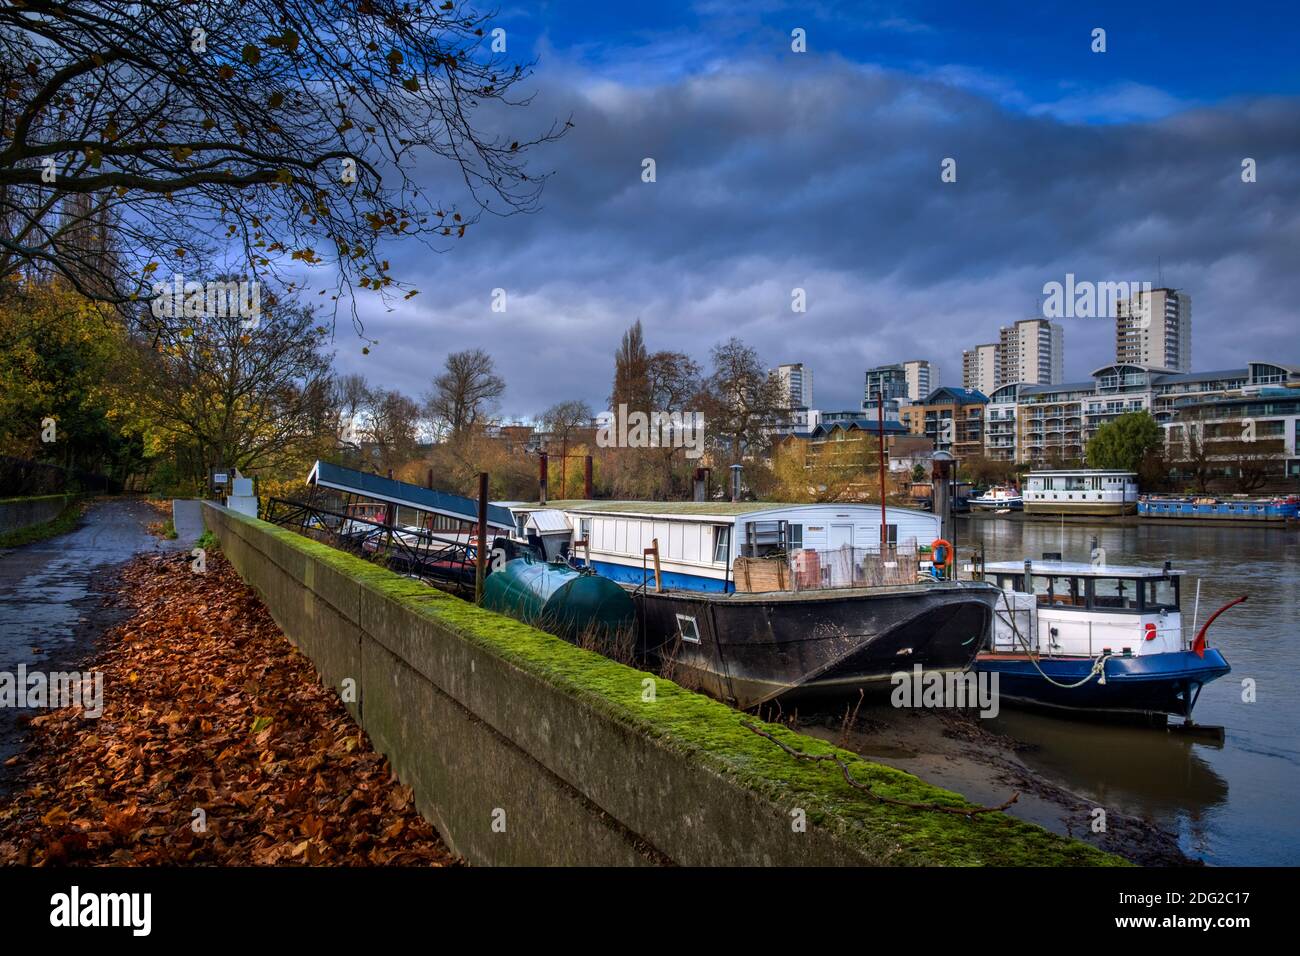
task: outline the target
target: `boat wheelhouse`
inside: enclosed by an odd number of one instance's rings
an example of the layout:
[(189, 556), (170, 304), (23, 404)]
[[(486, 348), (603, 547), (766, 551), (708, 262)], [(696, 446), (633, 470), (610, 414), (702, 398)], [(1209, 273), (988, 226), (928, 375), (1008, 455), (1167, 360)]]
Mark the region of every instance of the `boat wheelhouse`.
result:
[(1204, 645), (1204, 629), (1195, 636), (1184, 630), (1181, 612), (1182, 572), (1169, 567), (1116, 566), (1051, 560), (1038, 562), (995, 562), (983, 566), (984, 579), (997, 585), (1001, 595), (989, 645), (976, 659), (974, 670), (999, 674), (1001, 694), (1009, 700), (1052, 708), (1097, 713), (1138, 715), (1163, 720), (1172, 713), (1188, 720), (1202, 686), (1230, 671), (1220, 652)]
[(1080, 469), (1076, 470), (1046, 470), (1030, 472), (1026, 478), (1023, 493), (1023, 510), (1028, 514), (1065, 515), (1125, 515), (1136, 513), (1139, 494), (1137, 474), (1131, 471), (1100, 469)]

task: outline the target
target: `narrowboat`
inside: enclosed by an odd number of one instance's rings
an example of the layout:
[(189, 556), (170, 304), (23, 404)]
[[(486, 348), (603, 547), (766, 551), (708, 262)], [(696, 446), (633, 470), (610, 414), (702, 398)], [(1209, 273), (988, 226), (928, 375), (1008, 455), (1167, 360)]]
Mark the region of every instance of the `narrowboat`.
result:
[(940, 535), (938, 516), (890, 506), (885, 513), (885, 549), (880, 549), (882, 515), (878, 505), (604, 501), (560, 501), (547, 506), (512, 506), (520, 529), (538, 528), (527, 538), (540, 555), (546, 543), (539, 529), (554, 529), (554, 517), (535, 515), (542, 509), (561, 512), (568, 523), (568, 560), (621, 584), (636, 600), (641, 648), (669, 664), (674, 677), (745, 709), (772, 699), (837, 695), (875, 688), (888, 689), (890, 675), (920, 665), (924, 670), (961, 671), (970, 665), (990, 628), (999, 591), (990, 583), (954, 581), (950, 573), (922, 573), (925, 549)]
[(1233, 521), (1282, 524), (1300, 519), (1300, 497), (1295, 495), (1260, 498), (1237, 496), (1222, 498), (1207, 496), (1152, 496), (1142, 496), (1138, 503), (1138, 514), (1144, 518), (1157, 520)]
[(1023, 492), (1023, 510), (1028, 515), (1127, 515), (1137, 513), (1138, 482), (1136, 473), (1122, 470), (1080, 469), (1032, 471), (1027, 475)]
[(1203, 686), (1231, 671), (1220, 650), (1206, 646), (1206, 634), (1213, 620), (1243, 597), (1212, 614), (1196, 636), (1184, 631), (1181, 610), (1182, 571), (1166, 567), (1119, 566), (1046, 560), (1037, 562), (995, 562), (984, 566), (983, 578), (997, 586), (1000, 596), (989, 643), (975, 659), (974, 670), (998, 675), (1001, 700), (1066, 712), (1072, 715), (1090, 714), (1165, 723), (1169, 715), (1182, 717), (1190, 727), (1192, 712)]

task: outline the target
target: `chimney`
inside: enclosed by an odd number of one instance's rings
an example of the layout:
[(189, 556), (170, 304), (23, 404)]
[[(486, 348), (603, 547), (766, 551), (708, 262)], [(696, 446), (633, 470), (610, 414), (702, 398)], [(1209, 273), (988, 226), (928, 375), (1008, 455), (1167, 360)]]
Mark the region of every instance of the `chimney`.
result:
[(707, 500), (707, 495), (708, 477), (710, 472), (709, 468), (701, 467), (695, 469), (694, 473), (693, 488), (693, 501), (698, 502), (703, 502)]

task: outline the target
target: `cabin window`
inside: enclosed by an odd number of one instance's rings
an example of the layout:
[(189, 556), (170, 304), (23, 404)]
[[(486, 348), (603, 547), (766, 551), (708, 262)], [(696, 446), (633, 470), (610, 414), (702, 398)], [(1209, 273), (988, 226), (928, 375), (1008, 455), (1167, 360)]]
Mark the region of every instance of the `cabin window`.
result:
[(1179, 593), (1178, 582), (1176, 578), (1168, 579), (1150, 579), (1142, 582), (1143, 600), (1144, 609), (1149, 611), (1156, 610), (1177, 611), (1179, 607)]
[(1081, 607), (1085, 604), (1081, 596), (1078, 578), (1062, 576), (1032, 575), (1035, 598), (1039, 606), (1066, 607)]
[(889, 548), (897, 548), (898, 540), (898, 524), (886, 524), (886, 543)]
[(677, 614), (676, 619), (678, 624), (680, 637), (685, 642), (701, 644), (696, 618), (692, 616)]
[(592, 522), (590, 518), (581, 518), (579, 522), (579, 540), (584, 539), (589, 542), (591, 541), (592, 527)]
[(729, 552), (729, 546), (730, 528), (726, 526), (715, 526), (714, 533), (714, 546), (713, 563), (727, 563)]
[(1097, 577), (1091, 580), (1091, 606), (1096, 609), (1129, 611), (1138, 609), (1138, 598), (1139, 582), (1130, 579)]
[(788, 549), (792, 551), (803, 549), (803, 528), (802, 524), (788, 524)]

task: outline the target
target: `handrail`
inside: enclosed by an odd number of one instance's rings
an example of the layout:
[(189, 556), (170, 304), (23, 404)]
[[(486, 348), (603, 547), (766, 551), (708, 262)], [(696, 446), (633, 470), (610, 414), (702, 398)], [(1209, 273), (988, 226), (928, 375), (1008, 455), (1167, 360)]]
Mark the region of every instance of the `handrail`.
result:
[[(475, 568), (476, 546), (468, 539), (464, 542), (420, 529), (399, 528), (383, 523), (291, 499), (271, 498), (264, 513), (268, 522), (284, 527), (297, 527), (314, 535), (323, 534), (332, 547), (365, 557), (380, 558), (385, 566), (393, 570), (404, 570), (421, 578), (452, 585), (459, 589), (472, 588)], [(364, 528), (360, 533), (344, 532), (350, 526)], [(450, 569), (437, 566), (441, 564), (451, 565)]]

